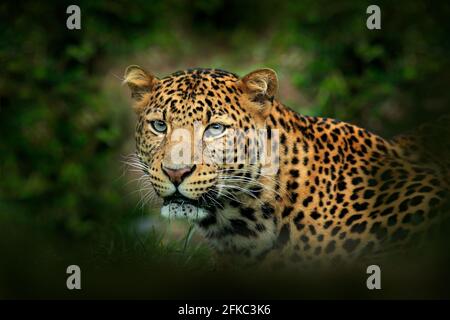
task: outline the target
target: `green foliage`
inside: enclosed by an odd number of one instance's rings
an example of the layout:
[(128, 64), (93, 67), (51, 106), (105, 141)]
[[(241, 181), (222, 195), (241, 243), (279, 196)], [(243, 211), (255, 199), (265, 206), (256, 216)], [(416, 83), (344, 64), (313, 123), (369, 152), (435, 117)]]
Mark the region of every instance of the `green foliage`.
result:
[(120, 149), (130, 133), (128, 127), (129, 110), (109, 101), (101, 89), (102, 59), (128, 52), (139, 45), (137, 40), (147, 36), (142, 30), (155, 28), (159, 21), (155, 18), (148, 20), (147, 15), (158, 17), (159, 7), (153, 2), (142, 11), (138, 1), (131, 4), (82, 1), (83, 32), (70, 31), (65, 28), (65, 10), (69, 3), (4, 3), (0, 7), (2, 38), (0, 53), (3, 74), (0, 83), (1, 114), (0, 125), (2, 159), (1, 164), (0, 201), (33, 217), (61, 227), (71, 235), (87, 235), (95, 230), (96, 223), (100, 224), (130, 210), (134, 206), (124, 197), (123, 182), (117, 179), (121, 173), (119, 169)]
[[(383, 133), (399, 133), (424, 121), (431, 120), (445, 111), (450, 101), (450, 96), (442, 86), (436, 86), (450, 69), (448, 56), (449, 50), (448, 34), (450, 27), (447, 17), (450, 12), (450, 4), (432, 5), (427, 1), (414, 1), (410, 3), (387, 1), (377, 2), (381, 9), (382, 23), (382, 30), (369, 30), (365, 28), (366, 8), (373, 2), (369, 1), (346, 1), (333, 2), (325, 1), (315, 1), (289, 2), (283, 23), (290, 35), (287, 41), (289, 45), (299, 45), (312, 56), (302, 75), (296, 74), (294, 80), (298, 86), (314, 96), (314, 107), (315, 113), (358, 123), (367, 126), (367, 117), (375, 118), (383, 125), (376, 128)], [(437, 97), (441, 100), (435, 110), (427, 109), (430, 101)], [(396, 110), (385, 110), (385, 102), (395, 100)], [(393, 112), (401, 113), (401, 118), (392, 116)]]

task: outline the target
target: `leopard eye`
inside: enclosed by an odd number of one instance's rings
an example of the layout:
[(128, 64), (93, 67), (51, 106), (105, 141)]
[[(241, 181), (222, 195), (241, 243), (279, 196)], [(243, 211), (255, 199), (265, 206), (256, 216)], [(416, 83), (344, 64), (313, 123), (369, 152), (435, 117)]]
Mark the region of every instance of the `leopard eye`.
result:
[(150, 122), (150, 125), (154, 132), (158, 134), (164, 134), (167, 130), (167, 126), (165, 122), (160, 120), (154, 120)]
[(212, 123), (214, 124), (210, 124), (206, 129), (204, 135), (205, 138), (212, 138), (220, 136), (221, 134), (225, 132), (226, 127), (222, 124), (218, 123)]

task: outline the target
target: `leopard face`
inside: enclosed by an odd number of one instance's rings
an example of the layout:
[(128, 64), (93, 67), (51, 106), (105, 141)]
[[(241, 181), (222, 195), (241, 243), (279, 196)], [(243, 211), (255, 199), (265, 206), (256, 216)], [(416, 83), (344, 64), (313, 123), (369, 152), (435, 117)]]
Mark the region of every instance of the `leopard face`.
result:
[(256, 161), (251, 162), (249, 148), (255, 151), (257, 130), (265, 127), (265, 113), (270, 108), (272, 88), (267, 87), (267, 83), (275, 76), (271, 70), (259, 70), (242, 79), (233, 74), (221, 70), (195, 69), (177, 73), (162, 79), (158, 79), (138, 67), (131, 67), (126, 71), (125, 80), (131, 89), (138, 118), (136, 132), (137, 154), (157, 195), (164, 199), (164, 204), (161, 210), (162, 215), (168, 217), (187, 217), (193, 220), (205, 219), (214, 210), (223, 206), (223, 199), (237, 199), (233, 192), (237, 190), (246, 190), (259, 186), (257, 181), (261, 167)]

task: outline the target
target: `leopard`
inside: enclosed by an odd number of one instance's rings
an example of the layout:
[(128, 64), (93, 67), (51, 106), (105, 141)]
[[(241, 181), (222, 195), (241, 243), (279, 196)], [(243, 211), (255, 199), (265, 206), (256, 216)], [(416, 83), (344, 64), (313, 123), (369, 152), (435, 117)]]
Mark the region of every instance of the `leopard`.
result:
[[(178, 71), (161, 79), (135, 64), (126, 69), (123, 82), (130, 88), (133, 109), (137, 117), (135, 136), (136, 144), (136, 160), (156, 197), (162, 201), (161, 214), (168, 219), (183, 218), (190, 221), (219, 256), (255, 263), (275, 258), (294, 264), (310, 261), (350, 261), (409, 243), (438, 221), (449, 190), (448, 168), (437, 159), (420, 152), (423, 148), (407, 136), (387, 139), (353, 124), (335, 119), (301, 114), (281, 103), (278, 92), (278, 76), (274, 70), (267, 68), (255, 70), (242, 77), (222, 69), (196, 68)], [(274, 155), (264, 162), (237, 156), (238, 150), (255, 150), (257, 142), (251, 131), (264, 133), (267, 141), (266, 151)], [(180, 148), (181, 141), (189, 136), (190, 142), (187, 147)], [(232, 132), (238, 131), (245, 134), (223, 139)], [(192, 155), (194, 146), (201, 148), (200, 156)], [(222, 161), (224, 152), (231, 161)]]

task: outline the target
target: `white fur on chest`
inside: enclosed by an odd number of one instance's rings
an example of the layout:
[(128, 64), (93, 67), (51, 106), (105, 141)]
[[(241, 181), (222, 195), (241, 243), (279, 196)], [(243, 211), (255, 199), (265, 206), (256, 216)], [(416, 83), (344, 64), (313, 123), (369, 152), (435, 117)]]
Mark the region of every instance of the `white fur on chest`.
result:
[[(264, 219), (259, 212), (255, 213), (256, 222), (242, 217), (239, 208), (232, 207), (226, 204), (223, 210), (217, 210), (216, 215), (217, 222), (205, 229), (199, 228), (201, 233), (207, 238), (209, 243), (219, 252), (243, 252), (248, 251), (251, 256), (255, 256), (270, 249), (274, 246), (276, 239), (276, 227), (273, 219)], [(245, 221), (248, 229), (254, 232), (254, 236), (245, 236), (232, 232), (233, 226), (231, 222), (233, 219)], [(258, 230), (257, 224), (265, 226), (263, 231)]]

